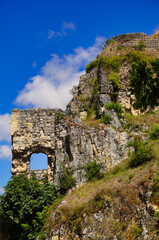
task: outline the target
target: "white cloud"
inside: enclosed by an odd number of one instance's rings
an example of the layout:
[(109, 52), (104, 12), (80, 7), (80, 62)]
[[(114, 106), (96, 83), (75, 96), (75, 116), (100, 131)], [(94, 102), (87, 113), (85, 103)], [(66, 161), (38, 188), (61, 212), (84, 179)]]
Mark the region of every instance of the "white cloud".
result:
[(79, 80), (79, 76), (84, 73), (83, 68), (92, 60), (96, 57), (100, 50), (99, 46), (106, 40), (102, 37), (97, 37), (94, 45), (85, 49), (83, 47), (79, 47), (74, 50), (73, 54), (64, 55), (61, 59), (57, 54), (53, 54), (51, 60), (48, 61), (43, 67), (40, 74), (35, 76), (30, 79), (23, 89), (16, 98), (15, 103), (27, 107), (27, 106), (38, 107), (47, 107), (54, 108), (58, 107), (64, 109), (65, 109), (66, 104), (70, 101), (71, 97), (69, 91), (73, 85), (77, 85)]
[(4, 192), (4, 188), (0, 186), (0, 194), (1, 196)]
[(64, 22), (62, 25), (61, 31), (64, 35), (68, 35), (67, 34), (66, 30), (75, 30), (76, 28), (75, 24), (71, 22)]
[(7, 145), (0, 145), (0, 159), (6, 160), (4, 159), (11, 160), (11, 154), (12, 156), (11, 152), (11, 148)]
[(50, 29), (49, 31), (48, 29), (48, 39), (52, 39), (52, 38), (60, 36), (67, 36), (67, 30), (75, 30), (76, 28), (75, 24), (71, 22), (64, 22), (62, 25), (61, 29), (59, 30), (61, 31), (54, 31)]
[(5, 115), (0, 115), (0, 141), (4, 141), (4, 140), (9, 142), (10, 140), (10, 115), (8, 114), (3, 114)]

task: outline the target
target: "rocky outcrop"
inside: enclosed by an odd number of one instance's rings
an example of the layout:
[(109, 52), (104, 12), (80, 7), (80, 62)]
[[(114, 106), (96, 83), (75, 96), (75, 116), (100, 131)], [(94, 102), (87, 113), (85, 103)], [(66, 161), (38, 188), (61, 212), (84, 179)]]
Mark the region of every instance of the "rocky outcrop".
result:
[[(103, 50), (97, 57), (96, 60), (105, 57), (105, 62), (112, 58), (112, 65), (114, 61), (116, 61), (115, 65), (111, 70), (111, 66), (104, 67), (102, 63), (98, 62), (92, 70), (85, 74), (81, 76), (77, 90), (73, 98), (67, 106), (67, 110), (69, 114), (75, 114), (79, 113), (82, 118), (86, 116), (86, 112), (93, 107), (95, 97), (99, 108), (99, 113), (102, 117), (104, 109), (104, 105), (114, 101), (114, 94), (113, 83), (109, 78), (112, 71), (114, 71), (118, 74), (119, 88), (115, 101), (119, 102), (122, 105), (125, 112), (128, 112), (134, 115), (138, 115), (139, 111), (135, 110), (133, 106), (135, 99), (134, 95), (131, 95), (129, 84), (129, 79), (130, 75), (131, 65), (134, 60), (130, 58), (136, 50), (142, 54), (152, 59), (159, 56), (158, 52), (159, 48), (159, 34), (155, 34), (148, 36), (143, 33), (130, 33), (116, 36), (111, 44), (105, 48)], [(127, 56), (128, 52), (130, 56), (126, 59), (122, 61), (119, 56)], [(139, 54), (136, 52), (135, 59), (139, 58)], [(98, 91), (94, 92), (95, 87), (97, 87), (98, 82)], [(120, 66), (118, 70), (115, 66), (119, 64)], [(96, 86), (94, 83), (96, 80)], [(113, 68), (116, 68), (115, 71)]]

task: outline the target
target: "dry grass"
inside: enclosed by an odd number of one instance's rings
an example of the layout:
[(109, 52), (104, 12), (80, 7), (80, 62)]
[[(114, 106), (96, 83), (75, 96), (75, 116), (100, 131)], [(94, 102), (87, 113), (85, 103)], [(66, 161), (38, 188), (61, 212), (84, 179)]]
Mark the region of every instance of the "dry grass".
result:
[[(67, 225), (71, 231), (72, 228), (79, 236), (82, 228), (81, 224), (84, 220), (84, 215), (87, 215), (88, 225), (91, 226), (97, 225), (95, 227), (95, 231), (99, 232), (99, 228), (103, 230), (103, 234), (107, 234), (111, 236), (111, 234), (123, 235), (121, 239), (135, 239), (135, 234), (134, 231), (139, 234), (141, 229), (138, 229), (137, 225), (134, 226), (133, 222), (136, 217), (137, 211), (143, 204), (143, 203), (139, 197), (139, 192), (142, 187), (143, 191), (144, 191), (152, 180), (155, 171), (159, 170), (159, 166), (153, 161), (137, 168), (133, 169), (127, 168), (127, 163), (126, 161), (115, 167), (110, 171), (106, 173), (105, 177), (101, 180), (96, 181), (83, 184), (77, 188), (73, 190), (65, 197), (64, 202), (53, 212), (56, 213), (56, 219), (52, 216), (48, 220), (46, 227), (47, 231), (49, 231), (50, 227), (56, 229), (63, 224)], [(94, 223), (94, 214), (99, 211), (103, 212), (105, 220), (101, 223), (97, 224)], [(104, 206), (106, 201), (109, 207)], [(134, 238), (128, 238), (132, 235)]]
[(151, 113), (144, 114), (142, 115), (134, 116), (130, 114), (125, 113), (125, 118), (128, 124), (128, 125), (131, 129), (135, 129), (136, 127), (136, 129), (142, 125), (144, 125), (144, 124), (148, 126), (150, 132), (155, 124), (159, 124), (159, 111), (154, 111), (156, 112), (149, 114)]
[[(148, 187), (155, 177), (158, 170), (159, 172), (159, 140), (149, 140), (147, 144), (152, 147), (155, 157), (151, 162), (148, 162), (136, 168), (129, 168), (129, 160), (125, 160), (110, 170), (106, 172), (103, 179), (85, 183), (70, 191), (64, 199), (59, 205), (55, 204), (52, 209), (54, 209), (50, 215), (47, 221), (44, 229), (49, 235), (53, 229), (58, 229), (62, 226), (68, 227), (69, 231), (69, 235), (68, 239), (73, 239), (73, 232), (80, 236), (84, 228), (91, 228), (97, 235), (96, 239), (103, 239), (103, 236), (111, 237), (115, 235), (120, 239), (125, 240), (130, 239), (135, 239), (141, 235), (142, 229), (140, 225), (141, 215), (139, 209), (145, 207), (145, 202), (139, 196), (141, 190), (146, 193)], [(129, 121), (133, 126), (137, 125), (146, 124), (151, 129), (154, 124), (159, 123), (159, 111), (154, 114), (148, 114), (137, 116), (129, 116)], [(101, 121), (90, 118), (83, 121), (85, 125), (91, 125), (98, 126)], [(102, 211), (103, 217), (102, 222), (94, 218), (94, 214)], [(156, 234), (156, 222), (150, 218), (150, 221), (154, 227), (152, 234)], [(156, 205), (156, 198), (157, 194), (156, 192), (152, 199), (152, 203)]]
[(95, 116), (92, 116), (92, 117), (84, 119), (82, 122), (84, 124), (89, 127), (99, 127), (99, 123), (100, 125), (102, 123), (102, 119), (95, 119)]

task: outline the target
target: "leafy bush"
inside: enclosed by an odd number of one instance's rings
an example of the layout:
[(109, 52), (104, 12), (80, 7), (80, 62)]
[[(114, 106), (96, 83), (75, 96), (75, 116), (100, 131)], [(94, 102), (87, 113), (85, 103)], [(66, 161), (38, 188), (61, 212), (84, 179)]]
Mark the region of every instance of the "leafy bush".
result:
[(1, 231), (4, 235), (9, 233), (9, 240), (16, 240), (14, 239), (22, 240), (26, 240), (35, 239), (38, 233), (41, 229), (43, 225), (45, 218), (45, 208), (48, 204), (52, 204), (57, 198), (57, 193), (56, 193), (54, 185), (50, 184), (46, 178), (43, 183), (44, 184), (40, 184), (35, 175), (29, 179), (26, 174), (20, 174), (17, 176), (13, 177), (11, 181), (10, 180), (5, 188), (5, 194), (1, 196), (0, 203), (0, 219), (3, 219), (3, 222)]
[(130, 80), (131, 94), (134, 94), (136, 98), (136, 102), (134, 103), (134, 107), (137, 109), (141, 109), (141, 111), (145, 111), (148, 107), (154, 108), (154, 107), (159, 105), (158, 98), (159, 100), (159, 59), (157, 59), (153, 62), (150, 63), (152, 67), (148, 67), (148, 66), (146, 61), (138, 61), (133, 63), (132, 65), (132, 69), (130, 72)]
[(103, 49), (104, 49), (112, 43), (114, 43), (115, 39), (114, 41), (114, 37), (111, 36), (111, 38), (107, 39), (103, 45), (104, 46), (99, 46)]
[(86, 67), (86, 73), (89, 73), (92, 69), (98, 65), (98, 60), (93, 60), (95, 61), (91, 61)]
[(118, 117), (122, 117), (121, 113), (122, 114), (123, 113), (123, 109), (122, 105), (118, 102), (113, 102), (109, 103), (105, 105), (105, 109), (113, 109), (118, 115)]
[(153, 139), (159, 139), (159, 124), (155, 126), (154, 127), (151, 133), (150, 134), (150, 138)]
[(112, 71), (110, 74), (109, 79), (112, 83), (113, 87), (113, 93), (115, 96), (116, 98), (118, 95), (118, 93), (120, 88), (119, 79), (119, 75), (116, 73)]
[(65, 169), (67, 168), (63, 165), (62, 165), (60, 170), (59, 181), (59, 190), (61, 194), (65, 194), (68, 190), (76, 186), (76, 182), (74, 177), (73, 176), (73, 172), (69, 169)]
[(77, 94), (78, 90), (78, 86), (73, 85), (72, 89), (68, 92), (73, 96), (75, 96)]
[(86, 165), (85, 167), (86, 171), (86, 177), (88, 181), (92, 181), (96, 179), (101, 179), (103, 175), (100, 173), (101, 167), (100, 165), (95, 162), (97, 161), (89, 161)]
[(129, 166), (132, 168), (137, 167), (148, 161), (150, 161), (153, 157), (152, 151), (151, 147), (150, 147), (143, 142), (138, 141), (136, 137), (133, 142), (130, 145), (134, 147), (134, 151), (130, 156)]
[(152, 199), (151, 199), (155, 205), (159, 206), (159, 170), (157, 173), (156, 171), (156, 176), (155, 176), (153, 184)]
[(102, 122), (105, 124), (110, 124), (110, 123), (112, 120), (112, 118), (110, 114), (105, 114), (102, 119)]

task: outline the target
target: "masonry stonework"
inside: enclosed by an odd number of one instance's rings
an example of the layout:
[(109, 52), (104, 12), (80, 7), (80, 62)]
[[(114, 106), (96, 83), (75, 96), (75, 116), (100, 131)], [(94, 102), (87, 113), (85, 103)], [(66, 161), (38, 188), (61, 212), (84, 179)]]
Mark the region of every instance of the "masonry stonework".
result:
[[(47, 172), (49, 181), (54, 183), (57, 187), (60, 172), (63, 165), (67, 168), (72, 168), (77, 184), (85, 180), (85, 169), (84, 167), (88, 161), (95, 160), (101, 165), (103, 169), (107, 169), (115, 165), (128, 156), (128, 150), (127, 145), (128, 137), (127, 133), (102, 124), (97, 128), (89, 127), (83, 124), (78, 118), (74, 119), (64, 117), (61, 109), (33, 109), (23, 110), (13, 109), (11, 116), (11, 125), (12, 147), (12, 152), (13, 156), (12, 163), (12, 174), (13, 176), (21, 172), (25, 172), (29, 175), (31, 174), (30, 167), (30, 158), (33, 153), (45, 153), (48, 158), (48, 168)], [(38, 177), (42, 179), (43, 170), (38, 171), (34, 171)]]

